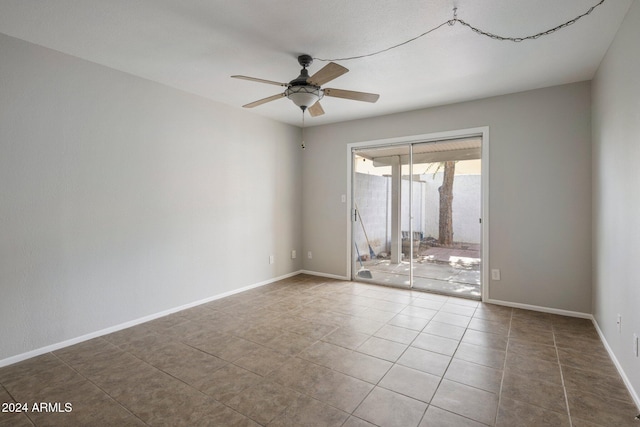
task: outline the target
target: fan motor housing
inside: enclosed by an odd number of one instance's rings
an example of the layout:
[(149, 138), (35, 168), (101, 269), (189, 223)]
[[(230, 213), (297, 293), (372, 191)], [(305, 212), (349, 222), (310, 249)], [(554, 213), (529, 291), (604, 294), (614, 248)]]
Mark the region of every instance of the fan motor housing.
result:
[(309, 77), (308, 71), (305, 67), (300, 71), (300, 75), (294, 79), (289, 82), (289, 86), (294, 86), (309, 85), (308, 81)]
[[(309, 73), (308, 72), (307, 67), (311, 65), (313, 61), (313, 59), (310, 55), (306, 54), (298, 55), (298, 60), (299, 64), (303, 67), (300, 72), (299, 76), (289, 82), (289, 87), (294, 86), (308, 86)], [(315, 87), (319, 89), (319, 85)]]

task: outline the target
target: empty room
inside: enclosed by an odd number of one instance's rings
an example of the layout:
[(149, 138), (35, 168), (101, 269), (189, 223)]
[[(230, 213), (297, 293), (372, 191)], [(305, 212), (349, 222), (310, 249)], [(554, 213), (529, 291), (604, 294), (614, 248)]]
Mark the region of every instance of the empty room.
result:
[(457, 0), (224, 2), (217, 0), (0, 0), (0, 426), (342, 426), (346, 427), (543, 426), (594, 427), (640, 426), (640, 193), (640, 0), (486, 1)]

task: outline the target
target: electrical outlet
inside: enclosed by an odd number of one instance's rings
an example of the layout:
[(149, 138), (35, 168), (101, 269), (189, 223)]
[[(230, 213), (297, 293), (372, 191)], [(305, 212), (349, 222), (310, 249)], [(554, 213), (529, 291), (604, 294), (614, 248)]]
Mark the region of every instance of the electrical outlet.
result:
[(622, 319), (620, 314), (617, 314), (617, 322), (616, 320), (617, 326), (617, 330), (620, 334), (621, 333), (621, 329), (622, 327), (621, 323)]
[(269, 264), (274, 264), (274, 255), (270, 255), (269, 258)]
[(308, 259), (312, 259), (312, 252), (310, 251), (308, 251)]
[(341, 195), (341, 201), (342, 203), (346, 203), (346, 195), (342, 194), (344, 195)]
[(633, 351), (635, 356), (638, 357), (639, 355), (639, 339), (637, 334), (635, 332), (633, 335)]
[(492, 269), (491, 272), (491, 279), (495, 281), (500, 281), (501, 279), (501, 274), (499, 269)]
[(294, 259), (296, 258), (297, 254), (296, 255), (296, 250), (292, 250), (291, 253), (291, 258)]

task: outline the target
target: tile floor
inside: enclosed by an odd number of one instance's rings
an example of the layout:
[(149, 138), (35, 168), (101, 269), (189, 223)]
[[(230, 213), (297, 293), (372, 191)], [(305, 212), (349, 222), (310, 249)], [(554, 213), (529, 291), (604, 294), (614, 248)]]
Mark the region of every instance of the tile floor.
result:
[[(226, 298), (0, 369), (0, 403), (28, 403), (28, 413), (0, 413), (1, 426), (142, 426), (146, 425), (187, 426), (450, 426), (640, 426), (633, 418), (638, 412), (590, 321), (479, 303), (475, 301), (359, 283), (334, 281), (302, 275)], [(59, 403), (54, 412), (33, 412), (33, 403)], [(66, 402), (71, 404), (71, 412), (64, 412)]]

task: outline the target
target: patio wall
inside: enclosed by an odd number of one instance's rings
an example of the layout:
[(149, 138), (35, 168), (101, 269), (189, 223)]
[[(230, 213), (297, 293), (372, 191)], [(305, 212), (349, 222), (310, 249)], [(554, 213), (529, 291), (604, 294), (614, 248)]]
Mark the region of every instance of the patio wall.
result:
[[(375, 253), (388, 252), (390, 247), (391, 207), (391, 177), (355, 173), (355, 199), (371, 245)], [(454, 230), (454, 242), (480, 243), (480, 225), (478, 221), (481, 207), (481, 175), (456, 175), (454, 182), (453, 216)], [(424, 236), (438, 237), (439, 187), (442, 182), (442, 173), (420, 175), (420, 181), (413, 181), (413, 203), (414, 231), (423, 232)], [(402, 181), (402, 213), (402, 231), (409, 231), (409, 202), (408, 193), (410, 184), (407, 178)], [(368, 254), (369, 250), (362, 227), (358, 222), (354, 227), (354, 239), (361, 254)]]
[[(388, 232), (391, 223), (390, 216), (390, 178), (382, 176), (357, 173), (355, 175), (355, 205), (357, 206), (369, 240), (375, 253), (388, 252), (391, 236)], [(358, 222), (354, 224), (354, 242), (356, 243), (361, 255), (368, 254), (369, 252), (362, 225)]]
[[(455, 242), (480, 243), (481, 231), (479, 220), (481, 216), (481, 175), (456, 175), (454, 179), (453, 194), (453, 219), (454, 233), (453, 238)], [(425, 223), (424, 227), (425, 237), (429, 236), (438, 237), (439, 217), (439, 195), (438, 188), (442, 185), (443, 173), (422, 175), (421, 179), (425, 182), (426, 189), (425, 206)]]

